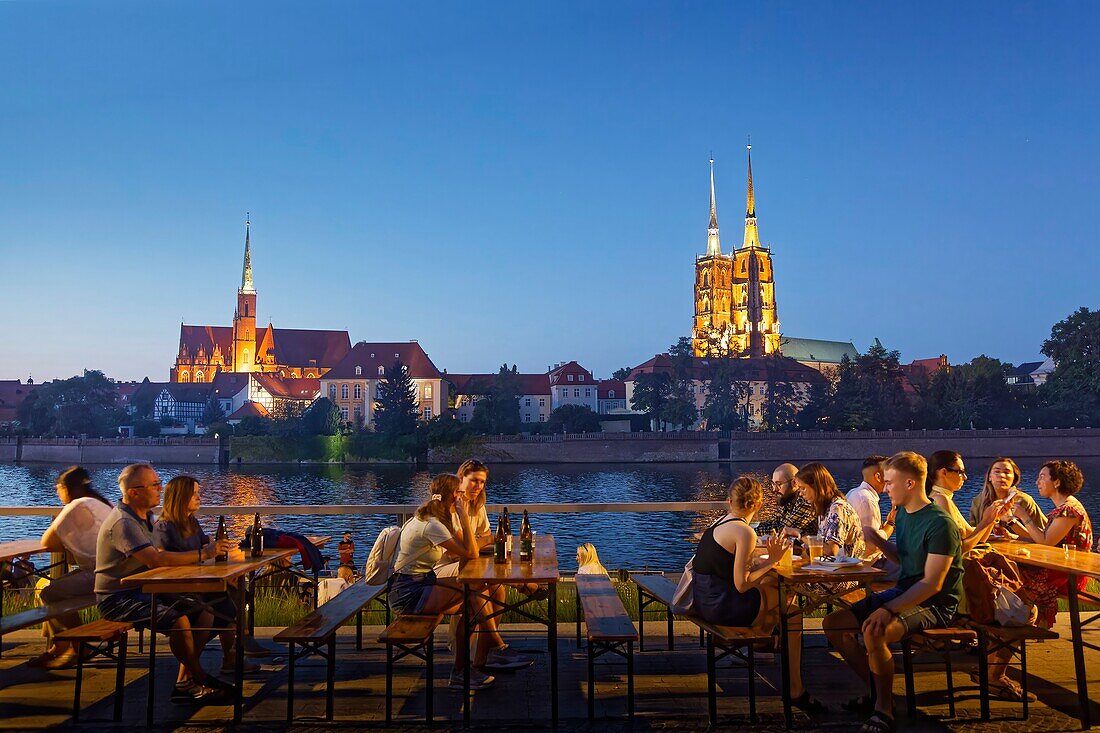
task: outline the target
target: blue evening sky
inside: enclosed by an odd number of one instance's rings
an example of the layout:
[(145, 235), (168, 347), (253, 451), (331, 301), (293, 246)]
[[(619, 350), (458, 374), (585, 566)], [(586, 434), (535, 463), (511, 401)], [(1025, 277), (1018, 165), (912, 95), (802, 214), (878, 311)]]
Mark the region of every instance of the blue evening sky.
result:
[(0, 378), (49, 379), (96, 367), (119, 379), (166, 379), (177, 349), (179, 324), (230, 324), (240, 278), (245, 212), (250, 211), (259, 315), (281, 327), (349, 329), (353, 341), (418, 339), (441, 369), (491, 372), (504, 361), (533, 372), (575, 358), (601, 376), (648, 358), (691, 330), (693, 258), (706, 247), (708, 152), (715, 156), (723, 247), (741, 243), (745, 189), (745, 139), (751, 133), (761, 238), (774, 246), (779, 314), (785, 335), (852, 340), (862, 350), (876, 336), (907, 360), (946, 353), (954, 363), (984, 353), (1014, 362), (1035, 359), (1051, 325), (1081, 305), (1097, 308), (1100, 81), (1100, 13), (1092, 3), (596, 3), (128, 2), (0, 2)]

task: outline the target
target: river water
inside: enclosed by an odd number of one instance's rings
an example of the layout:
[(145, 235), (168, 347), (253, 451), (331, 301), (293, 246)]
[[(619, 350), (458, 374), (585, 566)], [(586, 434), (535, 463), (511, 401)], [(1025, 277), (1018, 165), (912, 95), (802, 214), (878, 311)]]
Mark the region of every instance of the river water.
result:
[[(525, 503), (694, 501), (724, 499), (725, 488), (741, 472), (770, 477), (772, 463), (740, 462), (729, 464), (543, 464), (490, 466), (488, 502), (506, 504), (512, 512), (521, 512)], [(454, 467), (370, 466), (176, 466), (157, 466), (163, 481), (185, 472), (200, 480), (204, 505), (400, 504), (422, 502), (432, 475)], [(605, 565), (613, 569), (680, 569), (693, 552), (692, 537), (708, 519), (696, 513), (625, 513), (621, 514), (549, 514), (532, 517), (533, 528), (541, 534), (552, 534), (558, 542), (561, 569), (575, 570), (574, 549), (583, 542), (594, 542)], [(265, 524), (304, 533), (337, 535), (350, 531), (356, 544), (356, 563), (362, 565), (379, 530), (394, 521), (388, 516), (265, 516)], [(53, 483), (62, 466), (0, 464), (0, 506), (37, 506), (58, 504)], [(4, 517), (0, 517), (0, 541), (38, 536), (50, 522), (47, 517)], [(1100, 459), (1079, 460), (1087, 485), (1079, 496), (1093, 517), (1100, 521), (1100, 498), (1088, 490), (1100, 474)], [(967, 515), (971, 499), (980, 489), (989, 461), (971, 460), (967, 465), (972, 473), (956, 500)], [(828, 465), (843, 491), (860, 482), (860, 462), (831, 461)], [(112, 501), (117, 498), (117, 465), (93, 468), (94, 486)], [(1022, 487), (1038, 500), (1043, 511), (1050, 511), (1050, 503), (1039, 498), (1034, 483), (1041, 460), (1024, 462)], [(244, 517), (235, 522), (243, 529)]]

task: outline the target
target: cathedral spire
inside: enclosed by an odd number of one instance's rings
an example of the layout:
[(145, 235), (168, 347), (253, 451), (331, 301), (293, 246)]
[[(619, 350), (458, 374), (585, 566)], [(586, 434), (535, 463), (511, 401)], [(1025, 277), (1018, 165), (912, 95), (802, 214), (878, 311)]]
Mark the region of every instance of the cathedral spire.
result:
[(706, 256), (710, 256), (721, 255), (721, 248), (717, 218), (714, 177), (714, 160), (711, 156), (710, 161), (710, 217), (708, 230), (707, 247)]
[(252, 274), (252, 270), (250, 250), (250, 218), (246, 213), (246, 237), (244, 259), (242, 277), (242, 284), (240, 290), (241, 293), (255, 293)]
[(755, 210), (755, 205), (751, 161), (751, 143), (747, 145), (748, 155), (747, 192), (745, 230), (743, 244), (743, 248), (760, 247)]

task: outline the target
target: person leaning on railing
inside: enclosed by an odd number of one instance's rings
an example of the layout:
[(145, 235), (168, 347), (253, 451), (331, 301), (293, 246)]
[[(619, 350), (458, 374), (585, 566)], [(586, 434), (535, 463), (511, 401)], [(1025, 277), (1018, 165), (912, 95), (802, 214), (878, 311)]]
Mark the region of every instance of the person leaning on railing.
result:
[[(1052, 501), (1055, 507), (1046, 517), (1048, 523), (1042, 528), (1018, 504), (1014, 510), (1015, 526), (1022, 531), (1022, 539), (1029, 539), (1038, 544), (1053, 546), (1063, 546), (1076, 552), (1092, 552), (1093, 532), (1089, 515), (1075, 495), (1082, 488), (1084, 481), (1083, 473), (1072, 461), (1054, 460), (1044, 463), (1037, 477), (1036, 484), (1041, 496)], [(1047, 569), (1021, 566), (1024, 585), (1020, 592), (1022, 598), (1036, 604), (1039, 610), (1038, 624), (1050, 629), (1055, 623), (1058, 597), (1068, 593), (1069, 574)], [(1077, 590), (1084, 591), (1088, 578), (1082, 575), (1077, 578)]]

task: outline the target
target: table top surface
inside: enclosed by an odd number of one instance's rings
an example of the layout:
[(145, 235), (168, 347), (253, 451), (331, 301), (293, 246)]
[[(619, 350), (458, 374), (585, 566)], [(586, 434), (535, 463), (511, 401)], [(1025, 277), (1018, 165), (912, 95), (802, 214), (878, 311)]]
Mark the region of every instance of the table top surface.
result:
[[(194, 564), (153, 568), (122, 579), (121, 583), (125, 586), (185, 583), (218, 583), (232, 580), (264, 567), (278, 560), (289, 557), (298, 552), (292, 548), (271, 548), (265, 550), (263, 557), (254, 559), (246, 555), (242, 560), (233, 560), (221, 563), (207, 560), (200, 564)], [(326, 536), (311, 536), (307, 538), (316, 546), (322, 546), (331, 538)]]
[[(1046, 568), (1074, 574), (1100, 578), (1100, 553), (1096, 553), (1079, 550), (1067, 556), (1064, 548), (1060, 546), (1055, 547), (1020, 541), (995, 541), (990, 544), (1003, 554), (1019, 564)], [(1028, 556), (1017, 554), (1022, 548), (1028, 551)]]
[(24, 539), (0, 543), (0, 561), (9, 560), (24, 555), (40, 554), (42, 553), (49, 552), (49, 548), (43, 547), (39, 539)]
[(469, 584), (487, 582), (498, 584), (549, 583), (557, 582), (559, 578), (558, 562), (555, 539), (550, 535), (540, 535), (536, 537), (533, 560), (529, 562), (521, 562), (518, 558), (518, 537), (514, 542), (516, 553), (505, 563), (496, 563), (492, 557), (480, 557), (467, 561), (461, 566), (457, 578), (459, 582)]
[(800, 558), (793, 560), (790, 566), (775, 565), (772, 570), (783, 579), (789, 582), (798, 583), (812, 582), (817, 583), (846, 582), (872, 580), (885, 576), (886, 572), (871, 565), (870, 561), (864, 561), (859, 565), (854, 565), (833, 570), (808, 570), (804, 568), (809, 562)]

